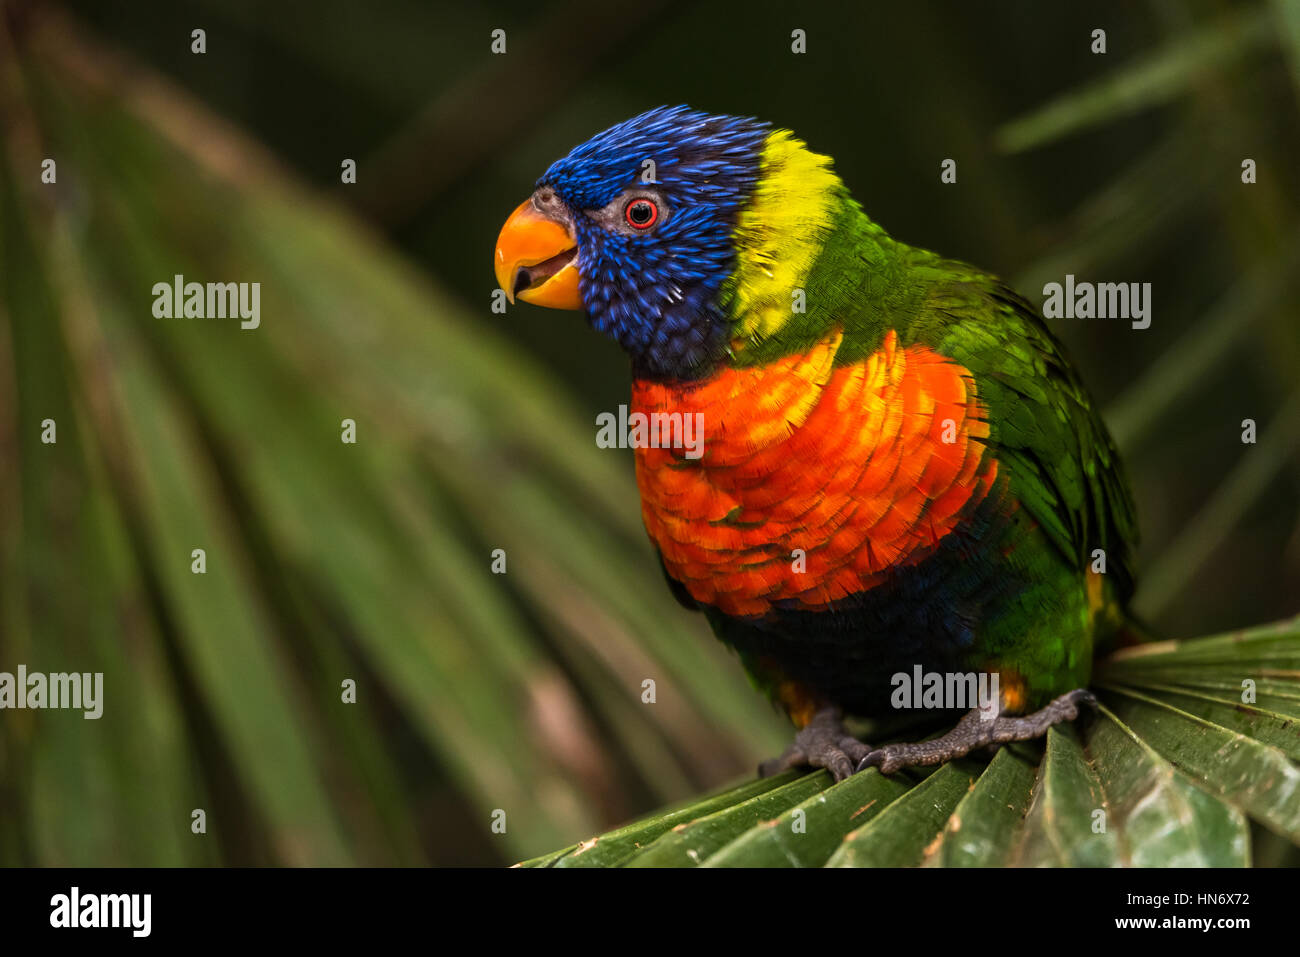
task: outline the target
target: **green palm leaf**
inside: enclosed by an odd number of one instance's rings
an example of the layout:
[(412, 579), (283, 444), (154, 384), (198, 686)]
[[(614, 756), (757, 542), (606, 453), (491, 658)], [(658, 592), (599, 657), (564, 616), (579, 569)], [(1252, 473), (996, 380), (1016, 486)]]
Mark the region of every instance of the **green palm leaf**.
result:
[[(660, 835), (607, 863), (637, 866), (1214, 866), (1243, 866), (1250, 863), (1249, 820), (1255, 820), (1300, 848), (1300, 720), (1261, 703), (1243, 704), (1259, 681), (1268, 681), (1267, 701), (1295, 702), (1300, 692), (1300, 618), (1241, 633), (1137, 648), (1103, 661), (1098, 681), (1103, 705), (1071, 725), (1051, 728), (1044, 744), (1001, 748), (991, 760), (964, 759), (944, 766), (918, 781), (905, 772), (886, 779), (874, 768), (834, 785), (823, 771), (784, 784), (774, 780), (759, 794), (742, 793), (721, 809), (716, 798), (699, 809), (676, 809)], [(561, 867), (581, 852), (575, 849), (530, 864)], [(1238, 697), (1198, 689), (1235, 680)], [(652, 817), (640, 825), (641, 835), (651, 838), (658, 823)], [(609, 837), (602, 834), (578, 846), (598, 846)]]

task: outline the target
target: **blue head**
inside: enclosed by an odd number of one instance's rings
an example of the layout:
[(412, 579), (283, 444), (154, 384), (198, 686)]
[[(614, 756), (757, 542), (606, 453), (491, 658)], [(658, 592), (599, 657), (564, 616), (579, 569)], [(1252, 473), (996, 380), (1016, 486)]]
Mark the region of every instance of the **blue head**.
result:
[(503, 230), (497, 249), (497, 275), (508, 295), (544, 305), (585, 309), (593, 327), (612, 336), (631, 355), (637, 375), (686, 378), (707, 372), (725, 354), (729, 338), (728, 321), (717, 303), (719, 288), (735, 267), (733, 234), (739, 213), (756, 186), (768, 125), (752, 119), (709, 115), (680, 107), (655, 109), (605, 130), (553, 164), (537, 182), (535, 194), (519, 208)]

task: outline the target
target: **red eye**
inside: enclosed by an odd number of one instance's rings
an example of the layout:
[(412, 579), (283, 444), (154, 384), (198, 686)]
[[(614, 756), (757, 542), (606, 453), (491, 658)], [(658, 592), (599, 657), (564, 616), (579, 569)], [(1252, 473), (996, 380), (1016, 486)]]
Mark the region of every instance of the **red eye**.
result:
[(653, 226), (659, 218), (659, 212), (656, 204), (651, 200), (644, 198), (635, 198), (625, 208), (625, 218), (628, 224), (637, 230), (646, 230)]

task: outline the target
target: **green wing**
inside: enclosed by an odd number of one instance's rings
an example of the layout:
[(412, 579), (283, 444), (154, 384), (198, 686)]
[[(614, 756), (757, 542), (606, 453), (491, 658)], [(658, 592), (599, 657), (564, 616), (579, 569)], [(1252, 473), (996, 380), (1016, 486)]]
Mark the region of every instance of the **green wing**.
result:
[(990, 417), (990, 439), (1001, 466), (1010, 473), (1011, 489), (1069, 561), (1082, 569), (1089, 566), (1094, 548), (1105, 549), (1107, 572), (1123, 605), (1133, 593), (1132, 551), (1138, 539), (1135, 510), (1119, 453), (1092, 400), (1060, 343), (1031, 304), (1001, 282), (966, 265), (934, 258), (919, 269), (931, 278), (921, 309), (909, 325), (908, 338), (931, 345), (971, 370)]

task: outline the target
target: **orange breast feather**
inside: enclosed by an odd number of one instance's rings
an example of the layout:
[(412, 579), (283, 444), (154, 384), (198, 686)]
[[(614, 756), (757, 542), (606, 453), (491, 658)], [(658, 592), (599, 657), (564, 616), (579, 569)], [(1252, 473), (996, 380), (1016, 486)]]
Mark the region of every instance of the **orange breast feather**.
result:
[(817, 609), (878, 584), (893, 568), (917, 562), (958, 525), (966, 508), (986, 495), (997, 473), (996, 461), (983, 444), (989, 429), (970, 371), (923, 346), (900, 347), (892, 330), (879, 350), (864, 361), (838, 366), (832, 364), (842, 336), (837, 332), (808, 351), (756, 368), (728, 369), (705, 381), (688, 383), (633, 382), (632, 412), (702, 414), (703, 451), (694, 459), (683, 448), (637, 448), (636, 463), (645, 523), (669, 570), (696, 599), (734, 615), (760, 615), (777, 600)]

